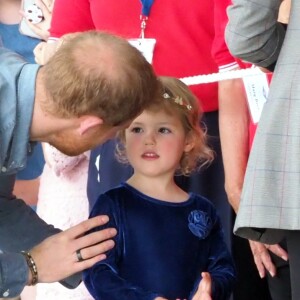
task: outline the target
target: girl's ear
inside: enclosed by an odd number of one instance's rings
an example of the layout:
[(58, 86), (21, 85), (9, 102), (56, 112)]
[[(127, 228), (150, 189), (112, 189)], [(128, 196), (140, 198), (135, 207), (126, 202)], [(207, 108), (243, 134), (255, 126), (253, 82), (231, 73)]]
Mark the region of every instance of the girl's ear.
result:
[(102, 119), (95, 116), (88, 115), (84, 115), (79, 118), (80, 120), (80, 125), (78, 129), (79, 130), (79, 134), (81, 135), (85, 134), (88, 130), (93, 128), (96, 126), (103, 124), (103, 120)]
[(195, 144), (195, 136), (190, 132), (189, 132), (186, 138), (186, 144), (185, 142), (184, 152), (187, 153), (189, 152), (194, 148)]

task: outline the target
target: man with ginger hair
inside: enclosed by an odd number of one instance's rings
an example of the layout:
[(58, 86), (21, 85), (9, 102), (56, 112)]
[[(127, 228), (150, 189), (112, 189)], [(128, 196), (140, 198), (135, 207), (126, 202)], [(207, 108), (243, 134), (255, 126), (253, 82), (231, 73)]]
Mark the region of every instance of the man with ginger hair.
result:
[(88, 230), (107, 222), (107, 216), (102, 216), (86, 221), (63, 232), (44, 222), (21, 200), (13, 196), (12, 191), (16, 172), (25, 166), (27, 157), (36, 141), (48, 142), (67, 155), (76, 155), (90, 149), (114, 136), (117, 130), (125, 126), (153, 100), (158, 89), (158, 83), (151, 67), (137, 49), (132, 47), (124, 40), (105, 33), (91, 31), (77, 35), (62, 45), (46, 65), (42, 67), (27, 63), (18, 55), (0, 47), (0, 221), (0, 297), (13, 297), (20, 294), (25, 285), (33, 285), (39, 282), (50, 282), (59, 281), (67, 287), (74, 287), (79, 283), (82, 270), (91, 266), (105, 257), (104, 253), (114, 245), (111, 239), (116, 233), (115, 229), (109, 228), (96, 234), (82, 235)]

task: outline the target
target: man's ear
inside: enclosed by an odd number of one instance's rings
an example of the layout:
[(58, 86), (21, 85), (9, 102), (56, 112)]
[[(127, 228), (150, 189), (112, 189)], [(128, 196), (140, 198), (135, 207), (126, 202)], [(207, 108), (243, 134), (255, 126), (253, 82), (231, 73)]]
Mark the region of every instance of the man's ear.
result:
[(88, 115), (83, 116), (79, 117), (79, 120), (80, 124), (78, 130), (80, 135), (82, 135), (86, 133), (89, 130), (99, 125), (103, 124), (103, 120), (100, 118), (96, 116)]

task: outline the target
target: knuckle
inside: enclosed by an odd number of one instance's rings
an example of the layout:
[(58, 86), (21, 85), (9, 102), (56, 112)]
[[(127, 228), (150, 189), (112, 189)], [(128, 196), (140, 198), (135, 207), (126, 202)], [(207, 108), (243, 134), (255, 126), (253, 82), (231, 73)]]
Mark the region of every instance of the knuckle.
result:
[(92, 227), (92, 222), (91, 220), (87, 220), (83, 222), (80, 224), (80, 225), (82, 233), (89, 231), (93, 226)]

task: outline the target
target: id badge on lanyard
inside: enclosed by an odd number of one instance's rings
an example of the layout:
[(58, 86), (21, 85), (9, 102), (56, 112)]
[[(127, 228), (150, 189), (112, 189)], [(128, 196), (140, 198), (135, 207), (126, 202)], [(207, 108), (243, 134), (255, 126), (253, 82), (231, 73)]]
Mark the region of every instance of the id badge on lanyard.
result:
[(129, 39), (128, 42), (133, 46), (139, 50), (150, 64), (152, 63), (153, 55), (156, 42), (156, 39), (152, 38), (145, 38), (145, 31), (147, 23), (148, 17), (149, 17), (151, 8), (154, 0), (141, 0), (142, 4), (142, 12), (140, 16), (141, 24), (141, 30), (140, 37), (135, 39)]

